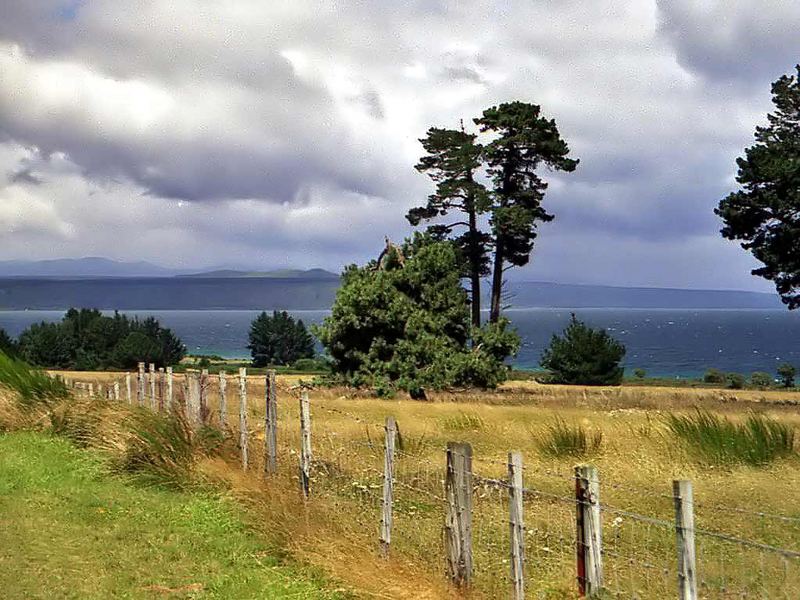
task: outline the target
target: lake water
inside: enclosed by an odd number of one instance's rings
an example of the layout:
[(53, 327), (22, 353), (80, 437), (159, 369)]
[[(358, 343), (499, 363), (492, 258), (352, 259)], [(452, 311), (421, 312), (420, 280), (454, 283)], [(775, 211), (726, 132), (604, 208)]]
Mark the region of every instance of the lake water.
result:
[[(800, 366), (800, 313), (785, 310), (629, 309), (581, 309), (576, 311), (579, 317), (592, 326), (605, 328), (627, 346), (626, 368), (643, 368), (651, 376), (692, 377), (700, 375), (709, 367), (748, 374), (758, 370), (774, 373), (778, 363), (787, 362)], [(229, 358), (248, 357), (247, 336), (250, 323), (259, 311), (125, 311), (127, 315), (154, 316), (166, 326), (172, 328), (193, 354), (214, 354)], [(511, 310), (506, 313), (522, 337), (523, 345), (515, 364), (520, 367), (534, 368), (553, 334), (561, 331), (567, 324), (571, 311), (567, 309), (544, 308)], [(0, 311), (0, 325), (14, 337), (33, 322), (60, 320), (63, 311)], [(289, 311), (307, 324), (320, 322), (330, 311)]]

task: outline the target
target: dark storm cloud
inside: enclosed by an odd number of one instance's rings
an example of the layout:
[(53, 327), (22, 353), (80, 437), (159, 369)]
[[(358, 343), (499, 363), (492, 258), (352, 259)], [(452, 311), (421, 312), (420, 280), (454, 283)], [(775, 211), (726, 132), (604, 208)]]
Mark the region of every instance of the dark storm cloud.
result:
[[(387, 3), (270, 3), (241, 0), (234, 5), (186, 0), (99, 3), (52, 0), (0, 2), (0, 173), (18, 174), (0, 193), (0, 254), (102, 255), (167, 263), (319, 265), (335, 269), (343, 263), (371, 257), (386, 234), (397, 240), (409, 231), (403, 214), (429, 194), (432, 184), (412, 168), (422, 151), (417, 140), (429, 126), (454, 127), (499, 102), (518, 99), (541, 104), (546, 115), (553, 117), (581, 163), (575, 174), (543, 174), (551, 183), (545, 203), (558, 219), (542, 228), (534, 261), (520, 276), (570, 280), (605, 278), (616, 283), (649, 281), (657, 275), (665, 284), (749, 282), (746, 267), (732, 272), (728, 266), (747, 257), (720, 237), (713, 207), (734, 185), (735, 158), (752, 139), (752, 130), (769, 108), (769, 83), (800, 59), (799, 8), (793, 3), (617, 1), (577, 2), (494, 1)], [(689, 263), (700, 253), (709, 258), (702, 268)]]
[(660, 29), (673, 43), (679, 62), (688, 69), (712, 80), (733, 81), (746, 85), (761, 85), (774, 79), (800, 60), (800, 3), (788, 1), (753, 2), (749, 0), (718, 0), (707, 2), (699, 2), (692, 0), (658, 0)]

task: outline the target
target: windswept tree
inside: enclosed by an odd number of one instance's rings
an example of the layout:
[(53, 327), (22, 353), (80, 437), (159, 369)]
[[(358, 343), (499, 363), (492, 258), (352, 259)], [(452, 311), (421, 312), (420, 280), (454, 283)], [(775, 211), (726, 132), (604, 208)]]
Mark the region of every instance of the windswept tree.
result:
[(537, 234), (538, 223), (552, 221), (554, 216), (545, 210), (542, 203), (548, 184), (536, 171), (544, 165), (551, 170), (573, 172), (580, 161), (568, 157), (570, 148), (560, 135), (554, 119), (544, 118), (538, 105), (515, 101), (487, 109), (475, 121), (481, 132), (490, 134), (491, 139), (484, 148), (484, 158), (493, 186), (491, 192), (491, 223), (494, 249), (491, 293), (490, 322), (497, 322), (500, 317), (504, 274), (507, 269), (528, 264)]
[(428, 231), (437, 239), (452, 238), (461, 256), (465, 267), (462, 275), (470, 280), (471, 323), (475, 327), (481, 327), (481, 278), (489, 274), (488, 265), (488, 251), (491, 240), (490, 236), (479, 229), (479, 217), (489, 209), (490, 205), (485, 186), (476, 179), (476, 173), (481, 166), (482, 146), (476, 142), (477, 135), (465, 132), (463, 125), (460, 130), (433, 128), (429, 129), (425, 138), (420, 140), (427, 154), (420, 159), (416, 169), (429, 175), (436, 184), (436, 191), (429, 196), (426, 206), (411, 209), (407, 215), (408, 221), (414, 226), (456, 213), (463, 216), (447, 223), (438, 222), (429, 226)]
[(773, 282), (783, 302), (792, 310), (800, 306), (800, 65), (796, 65), (794, 74), (781, 76), (772, 86), (772, 100), (776, 110), (768, 114), (767, 126), (755, 128), (755, 145), (745, 149), (745, 156), (737, 159), (738, 170), (737, 179), (741, 189), (730, 194), (720, 202), (715, 212), (725, 223), (720, 233), (728, 239), (741, 241), (741, 246), (752, 253), (764, 266), (752, 270), (753, 274)]

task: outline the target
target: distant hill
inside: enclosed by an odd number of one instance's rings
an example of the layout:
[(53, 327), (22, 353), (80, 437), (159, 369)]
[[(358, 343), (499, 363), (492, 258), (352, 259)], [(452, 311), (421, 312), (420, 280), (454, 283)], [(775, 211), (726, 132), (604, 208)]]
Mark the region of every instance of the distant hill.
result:
[(246, 271), (227, 269), (181, 275), (178, 277), (191, 278), (262, 278), (285, 279), (338, 279), (339, 275), (322, 269), (316, 268), (307, 270), (287, 269), (268, 271)]
[[(0, 278), (0, 310), (46, 309), (59, 310), (71, 307), (93, 307), (102, 309), (143, 310), (217, 309), (221, 310), (330, 309), (340, 280), (334, 274), (319, 270), (291, 272), (287, 275), (252, 276), (242, 275), (213, 276), (209, 273), (186, 277), (51, 278), (45, 277), (28, 277)], [(783, 308), (777, 295), (741, 291), (640, 288), (561, 284), (541, 282), (514, 282), (509, 285), (511, 308), (560, 308), (727, 309), (758, 309)]]
[(509, 304), (515, 308), (538, 307), (581, 308), (748, 308), (756, 309), (779, 308), (784, 306), (776, 294), (729, 290), (704, 290), (640, 287), (623, 287), (592, 285), (564, 284), (544, 282), (510, 282), (509, 287), (510, 295)]
[(176, 275), (179, 271), (158, 266), (144, 261), (132, 262), (123, 262), (97, 257), (86, 257), (75, 259), (58, 259), (35, 261), (16, 260), (10, 261), (0, 261), (0, 277), (48, 277), (67, 278), (74, 277), (81, 278), (104, 277), (167, 277)]

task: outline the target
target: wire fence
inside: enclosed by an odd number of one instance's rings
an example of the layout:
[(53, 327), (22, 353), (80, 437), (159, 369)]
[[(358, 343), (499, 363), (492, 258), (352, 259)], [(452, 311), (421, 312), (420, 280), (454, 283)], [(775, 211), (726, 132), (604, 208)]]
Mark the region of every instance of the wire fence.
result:
[[(627, 598), (800, 598), (800, 516), (727, 504), (723, 488), (711, 498), (694, 499), (690, 482), (656, 482), (649, 488), (604, 481), (594, 468), (583, 466), (570, 473), (525, 467), (522, 455), (505, 461), (474, 455), (468, 443), (437, 447), (423, 438), (398, 433), (382, 420), (342, 409), (323, 397), (310, 400), (310, 420), (300, 419), (300, 398), (308, 398), (306, 389), (283, 390), (277, 421), (276, 463), (279, 471), (296, 473), (299, 482), (303, 480), (302, 463), (308, 461), (307, 502), (333, 502), (341, 515), (363, 531), (374, 532), (375, 551), (411, 559), (446, 574), (457, 585), (484, 597), (545, 598), (588, 596)], [(227, 429), (249, 456), (242, 468), (268, 472), (269, 421), (247, 420), (264, 414), (248, 408), (248, 377), (241, 371), (238, 402), (226, 389), (225, 378), (192, 372), (174, 383), (171, 371), (145, 370), (142, 364), (137, 374), (126, 374), (106, 385), (67, 381), (76, 393), (147, 406), (156, 410), (183, 410), (198, 423), (212, 423)], [(265, 377), (266, 404), (276, 389), (274, 372)], [(514, 459), (522, 476), (514, 479)]]

